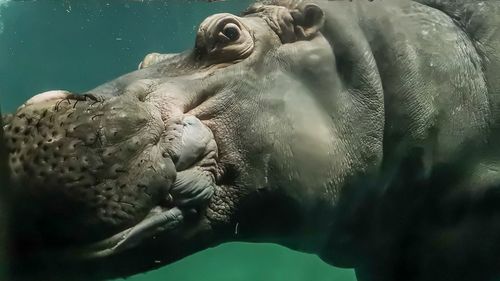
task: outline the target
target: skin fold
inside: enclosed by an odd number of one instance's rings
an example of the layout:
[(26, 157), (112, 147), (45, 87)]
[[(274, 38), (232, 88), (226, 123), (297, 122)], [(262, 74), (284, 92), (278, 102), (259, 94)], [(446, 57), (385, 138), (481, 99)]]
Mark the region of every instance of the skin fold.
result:
[(41, 280), (99, 280), (122, 277), (164, 266), (195, 252), (229, 241), (272, 242), (300, 251), (314, 253), (332, 265), (355, 268), (359, 281), (423, 280), (490, 280), (498, 275), (500, 225), (497, 220), (499, 171), (497, 147), (500, 98), (500, 5), (498, 1), (446, 0), (395, 1), (325, 1), (278, 0), (257, 2), (240, 15), (216, 14), (200, 23), (193, 49), (177, 54), (150, 53), (139, 65), (139, 69), (84, 93), (52, 91), (34, 96), (13, 114), (3, 118), (9, 167), (11, 171), (12, 220), (10, 253), (14, 280), (28, 280), (42, 276)]

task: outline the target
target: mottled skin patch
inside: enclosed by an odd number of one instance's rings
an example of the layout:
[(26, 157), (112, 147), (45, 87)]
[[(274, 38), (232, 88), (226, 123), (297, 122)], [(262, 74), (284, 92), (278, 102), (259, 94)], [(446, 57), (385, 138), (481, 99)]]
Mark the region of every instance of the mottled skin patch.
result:
[[(31, 202), (30, 208), (16, 208), (14, 217), (32, 222), (28, 228), (16, 228), (15, 272), (21, 281), (46, 274), (47, 279), (71, 280), (125, 276), (163, 266), (197, 251), (228, 241), (274, 242), (301, 251), (314, 253), (335, 266), (355, 267), (360, 280), (473, 280), (487, 280), (498, 275), (499, 230), (496, 190), (500, 181), (498, 139), (500, 79), (500, 6), (498, 1), (308, 1), (276, 0), (256, 3), (240, 17), (228, 14), (213, 15), (201, 23), (194, 49), (181, 54), (149, 54), (137, 70), (85, 93), (89, 100), (71, 96), (62, 100), (53, 92), (37, 97), (8, 120), (6, 130), (10, 159), (18, 202)], [(32, 241), (30, 231), (40, 233), (41, 241)], [(49, 220), (53, 224), (47, 230), (38, 226)], [(40, 123), (40, 130), (30, 122), (30, 117)], [(60, 143), (61, 156), (54, 155)], [(59, 205), (48, 203), (56, 197)], [(56, 164), (52, 170), (44, 162)]]

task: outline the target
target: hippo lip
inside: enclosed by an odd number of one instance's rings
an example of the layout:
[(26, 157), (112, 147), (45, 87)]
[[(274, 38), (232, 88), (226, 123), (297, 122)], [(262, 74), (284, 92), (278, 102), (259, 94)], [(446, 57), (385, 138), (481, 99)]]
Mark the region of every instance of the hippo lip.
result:
[(138, 244), (144, 239), (149, 237), (153, 237), (157, 234), (171, 231), (177, 228), (184, 220), (184, 216), (183, 211), (176, 207), (169, 209), (162, 207), (155, 207), (146, 218), (134, 226), (120, 232), (108, 238), (95, 243), (74, 249), (67, 250), (65, 256), (82, 259), (101, 258), (113, 255), (128, 249), (132, 248)]

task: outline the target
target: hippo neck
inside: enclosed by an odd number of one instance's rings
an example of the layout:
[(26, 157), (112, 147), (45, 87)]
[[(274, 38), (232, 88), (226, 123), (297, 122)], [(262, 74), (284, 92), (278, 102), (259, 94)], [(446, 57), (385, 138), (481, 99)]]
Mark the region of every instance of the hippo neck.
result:
[[(434, 167), (444, 165), (464, 165), (458, 159), (469, 159), (467, 165), (473, 165), (492, 150), (484, 145), (488, 137), (490, 117), (488, 97), (484, 97), (488, 90), (484, 82), (484, 73), (476, 68), (476, 64), (481, 64), (482, 59), (468, 39), (469, 35), (447, 14), (435, 8), (410, 1), (406, 6), (391, 11), (382, 19), (368, 20), (363, 28), (367, 34), (372, 34), (370, 42), (384, 88), (385, 111), (384, 152), (383, 170), (390, 174), (408, 158), (414, 157), (418, 154), (422, 163), (421, 170), (417, 171), (423, 177), (430, 177)], [(468, 77), (472, 81), (463, 82), (464, 77)], [(400, 32), (403, 30), (415, 30), (415, 32)], [(452, 60), (464, 64), (451, 64)], [(441, 40), (444, 35), (448, 40)]]
[[(483, 96), (488, 90), (480, 81), (483, 73), (475, 68), (475, 64), (480, 64), (481, 58), (468, 39), (468, 35), (445, 13), (432, 7), (409, 1), (400, 5), (379, 5), (375, 2), (366, 5), (360, 4), (354, 9), (353, 24), (362, 28), (364, 39), (369, 45), (383, 89), (384, 109), (383, 157), (376, 176), (352, 183), (353, 187), (344, 188), (333, 219), (330, 238), (320, 255), (326, 261), (338, 266), (352, 266), (360, 263), (363, 256), (374, 255), (384, 259), (398, 259), (400, 243), (412, 235), (420, 221), (424, 223), (430, 211), (442, 207), (438, 199), (441, 194), (459, 186), (485, 184), (478, 167), (484, 165), (484, 159), (495, 160), (495, 149), (484, 145), (488, 137), (488, 127), (490, 120), (488, 99)], [(468, 91), (463, 91), (463, 77), (470, 77), (471, 73), (478, 73), (467, 85)], [(464, 61), (463, 65), (457, 64), (450, 65), (451, 61)], [(490, 181), (500, 180), (497, 172)], [(441, 40), (445, 34), (449, 40)]]

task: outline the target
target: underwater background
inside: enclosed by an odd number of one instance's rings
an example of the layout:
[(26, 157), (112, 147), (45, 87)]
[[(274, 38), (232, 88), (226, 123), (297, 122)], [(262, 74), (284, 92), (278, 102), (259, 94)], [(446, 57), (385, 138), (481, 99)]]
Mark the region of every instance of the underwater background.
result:
[[(209, 3), (204, 1), (114, 0), (50, 0), (14, 1), (0, 0), (0, 101), (2, 113), (12, 112), (24, 101), (34, 94), (53, 89), (64, 89), (76, 92), (87, 90), (135, 69), (146, 54), (152, 52), (178, 52), (193, 47), (197, 26), (208, 15), (221, 12), (239, 13), (251, 3), (247, 0), (238, 0)], [(298, 281), (356, 281), (353, 270), (330, 267), (314, 255), (299, 253), (273, 244), (228, 243), (196, 254), (161, 269), (126, 279), (132, 281), (172, 280), (187, 281), (247, 281), (271, 281), (275, 280)]]

